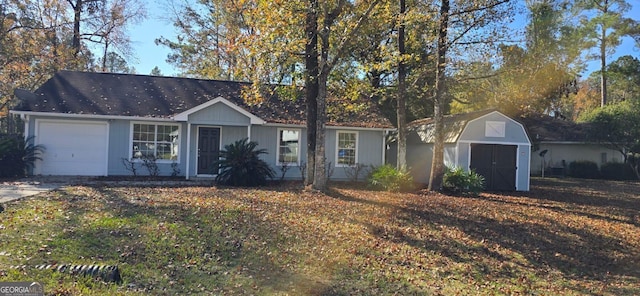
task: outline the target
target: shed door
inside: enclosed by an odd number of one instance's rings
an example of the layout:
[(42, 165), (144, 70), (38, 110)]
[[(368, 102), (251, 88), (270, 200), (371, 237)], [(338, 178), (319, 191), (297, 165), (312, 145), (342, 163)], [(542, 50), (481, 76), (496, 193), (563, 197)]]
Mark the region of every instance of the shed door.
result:
[(219, 158), (220, 132), (220, 128), (200, 127), (198, 133), (198, 160), (197, 173), (200, 175), (212, 175), (217, 174), (217, 167), (213, 167), (213, 163)]
[(44, 146), (45, 150), (41, 156), (42, 160), (36, 163), (35, 173), (45, 175), (68, 175), (101, 176), (107, 175), (108, 139), (108, 123), (104, 122), (74, 121), (48, 120), (37, 120), (35, 143)]
[(513, 145), (474, 144), (471, 144), (471, 163), (470, 168), (485, 177), (485, 186), (487, 190), (511, 191), (516, 189), (515, 183), (517, 166), (516, 168), (517, 146)]

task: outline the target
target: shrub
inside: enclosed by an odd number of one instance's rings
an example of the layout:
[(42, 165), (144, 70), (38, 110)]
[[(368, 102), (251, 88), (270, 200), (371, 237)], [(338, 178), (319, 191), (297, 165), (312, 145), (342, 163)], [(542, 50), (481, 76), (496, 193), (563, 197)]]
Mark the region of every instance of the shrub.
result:
[(457, 167), (452, 169), (447, 167), (445, 171), (443, 182), (443, 191), (450, 192), (456, 194), (465, 194), (478, 195), (484, 188), (484, 177), (472, 170), (466, 172), (462, 167)]
[(142, 166), (146, 168), (149, 173), (149, 176), (159, 176), (160, 171), (157, 162), (157, 157), (153, 154), (144, 154), (141, 158), (143, 162), (142, 161)]
[(411, 175), (407, 172), (399, 171), (394, 167), (385, 163), (385, 165), (377, 167), (372, 171), (368, 178), (368, 182), (371, 187), (378, 190), (383, 190), (395, 192), (401, 191), (404, 192), (412, 190), (414, 188), (413, 179)]
[(11, 177), (22, 177), (26, 175), (28, 170), (33, 168), (36, 160), (41, 160), (40, 156), (44, 149), (43, 145), (33, 145), (33, 137), (31, 137), (24, 139), (19, 135), (0, 135), (0, 166), (3, 170), (0, 170), (0, 177), (8, 178)]
[(609, 162), (602, 165), (600, 169), (601, 173), (603, 179), (616, 180), (635, 180), (636, 178), (635, 174), (633, 170), (630, 165), (626, 163), (613, 162)]
[(577, 178), (582, 178), (595, 179), (600, 178), (600, 173), (598, 167), (596, 163), (591, 161), (574, 161), (569, 164), (569, 176)]
[(214, 162), (212, 167), (220, 169), (215, 181), (225, 185), (236, 186), (252, 186), (265, 185), (268, 178), (274, 178), (275, 173), (268, 164), (258, 157), (259, 155), (267, 153), (265, 149), (256, 149), (258, 143), (246, 139), (236, 141), (233, 144), (225, 145), (224, 150), (220, 151), (220, 160)]

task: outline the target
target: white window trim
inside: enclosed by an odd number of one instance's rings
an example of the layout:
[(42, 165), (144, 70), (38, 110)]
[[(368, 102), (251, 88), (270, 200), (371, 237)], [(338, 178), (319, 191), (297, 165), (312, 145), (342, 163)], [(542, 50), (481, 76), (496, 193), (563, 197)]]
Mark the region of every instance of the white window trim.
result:
[(340, 164), (338, 163), (339, 157), (339, 135), (343, 133), (355, 134), (355, 145), (356, 143), (355, 150), (355, 161), (354, 165), (358, 163), (359, 153), (358, 154), (359, 146), (359, 133), (358, 131), (346, 130), (337, 130), (335, 136), (335, 143), (336, 141), (335, 148), (336, 146), (335, 153), (335, 167), (348, 167), (351, 165), (344, 164)]
[(298, 133), (298, 150), (297, 161), (295, 162), (286, 163), (286, 165), (292, 166), (300, 166), (301, 156), (301, 151), (302, 151), (301, 147), (302, 141), (301, 142), (302, 134), (302, 130), (297, 128), (278, 128), (277, 130), (276, 155), (276, 165), (279, 166), (284, 166), (285, 164), (284, 162), (280, 162), (279, 156), (280, 156), (281, 131), (285, 130), (290, 131), (297, 131)]
[(176, 160), (157, 159), (156, 162), (157, 163), (169, 164), (175, 162), (179, 164), (181, 163), (182, 145), (182, 125), (180, 124), (161, 122), (132, 121), (130, 124), (129, 145), (129, 149), (128, 160), (135, 162), (142, 162), (142, 160), (138, 158), (133, 158), (133, 140), (134, 126), (135, 124), (152, 125), (156, 126), (155, 132), (156, 132), (155, 138), (157, 143), (157, 125), (170, 126), (178, 126), (178, 155)]

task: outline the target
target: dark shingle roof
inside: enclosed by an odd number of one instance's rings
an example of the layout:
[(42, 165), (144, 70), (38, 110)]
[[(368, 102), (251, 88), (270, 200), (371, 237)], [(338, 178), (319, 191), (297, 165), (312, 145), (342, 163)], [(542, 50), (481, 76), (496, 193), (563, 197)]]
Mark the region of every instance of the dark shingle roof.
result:
[[(218, 97), (222, 97), (228, 100), (269, 123), (305, 124), (305, 99), (291, 100), (279, 99), (276, 93), (258, 104), (247, 104), (242, 95), (243, 88), (251, 86), (249, 83), (187, 78), (105, 73), (65, 71), (61, 71), (56, 74), (33, 93), (18, 89), (15, 93), (22, 103), (14, 110), (23, 111), (120, 116), (127, 116), (157, 118), (168, 118), (191, 109)], [(328, 100), (328, 109), (333, 111), (328, 117), (328, 125), (377, 128), (393, 128), (391, 124), (373, 103), (367, 100), (357, 111), (339, 107), (340, 100)]]
[(548, 115), (540, 114), (535, 114), (517, 118), (527, 129), (533, 142), (594, 142), (590, 139), (588, 130), (589, 128), (588, 124), (582, 123), (576, 123), (567, 119), (557, 118)]

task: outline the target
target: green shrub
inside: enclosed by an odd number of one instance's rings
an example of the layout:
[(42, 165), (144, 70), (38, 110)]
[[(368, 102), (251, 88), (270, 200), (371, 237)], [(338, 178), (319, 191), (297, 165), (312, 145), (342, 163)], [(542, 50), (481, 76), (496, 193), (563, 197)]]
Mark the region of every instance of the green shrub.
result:
[(214, 162), (212, 167), (220, 169), (215, 181), (225, 185), (236, 186), (254, 186), (265, 185), (268, 178), (273, 178), (276, 174), (267, 163), (258, 157), (259, 155), (267, 153), (266, 149), (256, 149), (259, 143), (250, 141), (246, 138), (225, 146), (224, 150), (220, 151), (220, 160)]
[(370, 186), (377, 190), (383, 190), (395, 192), (404, 192), (414, 190), (413, 177), (407, 172), (399, 171), (394, 167), (385, 163), (385, 165), (377, 167), (371, 172), (367, 179)]
[(598, 167), (596, 163), (591, 161), (574, 161), (569, 164), (569, 173), (568, 171), (569, 176), (577, 178), (581, 178), (596, 179), (600, 178), (600, 173)]
[(444, 191), (456, 194), (465, 194), (478, 195), (484, 188), (484, 177), (472, 170), (470, 171), (465, 171), (462, 167), (457, 167), (452, 169), (447, 167), (445, 171), (443, 182), (443, 189)]
[(41, 160), (40, 154), (45, 150), (43, 146), (33, 144), (33, 137), (25, 139), (20, 135), (8, 135), (4, 134), (0, 136), (0, 169), (0, 177), (5, 178), (12, 178), (25, 176), (29, 170), (33, 168), (36, 160)]
[(633, 170), (630, 165), (626, 163), (613, 162), (609, 162), (602, 165), (600, 169), (601, 174), (603, 179), (616, 180), (635, 180), (636, 178), (635, 174)]

